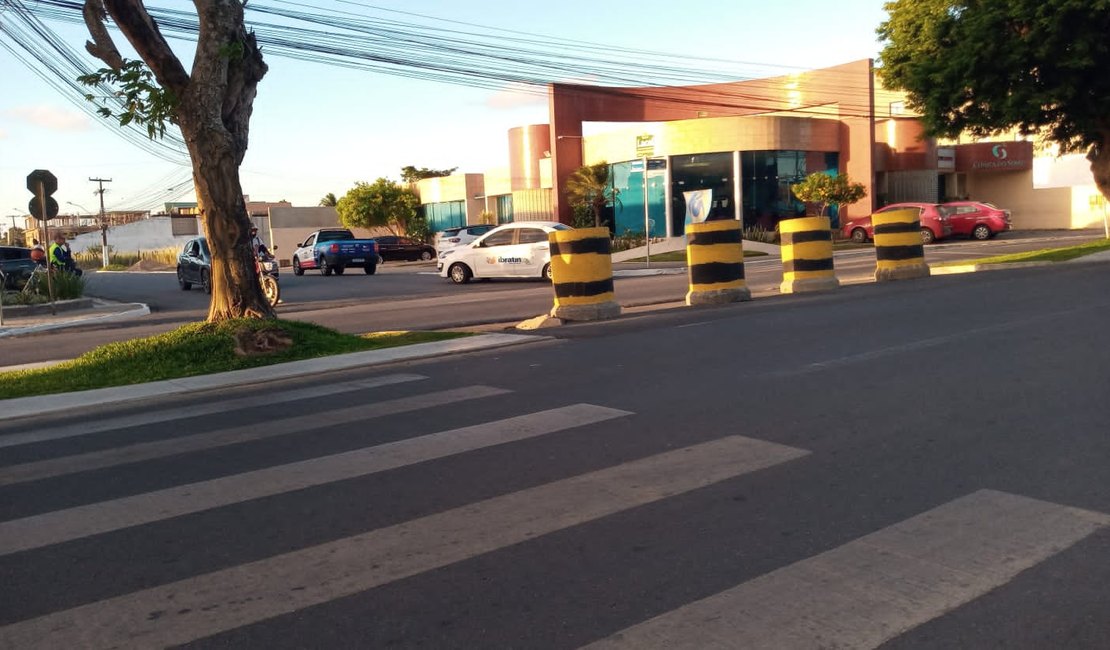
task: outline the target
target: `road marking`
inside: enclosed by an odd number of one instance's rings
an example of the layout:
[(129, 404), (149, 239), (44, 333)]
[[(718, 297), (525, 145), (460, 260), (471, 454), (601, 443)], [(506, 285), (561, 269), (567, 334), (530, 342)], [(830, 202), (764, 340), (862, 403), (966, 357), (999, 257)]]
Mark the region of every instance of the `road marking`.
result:
[(117, 448), (55, 458), (0, 468), (0, 485), (8, 485), (193, 452), (311, 430), (346, 425), (368, 419), (407, 412), (469, 400), (500, 395), (512, 392), (506, 389), (479, 385), (453, 389), (293, 417), (265, 423), (254, 423), (225, 429), (131, 445)]
[(8, 554), (274, 495), (362, 476), (492, 446), (526, 439), (624, 416), (631, 412), (587, 404), (578, 404), (477, 425), (440, 432), (366, 448), (264, 469), (0, 523), (0, 555)]
[(587, 648), (688, 649), (873, 648), (1004, 584), (1020, 573), (1110, 524), (1110, 516), (1000, 492), (981, 490), (829, 551), (785, 567), (624, 630)]
[(139, 413), (91, 422), (84, 422), (12, 434), (0, 434), (0, 448), (67, 438), (137, 426), (152, 424), (279, 403), (317, 398), (361, 390), (427, 379), (426, 376), (415, 374), (393, 374), (359, 381), (332, 385), (324, 384), (242, 398), (195, 404), (191, 406)]
[(0, 646), (16, 648), (37, 647), (159, 647), (180, 644), (355, 594), (372, 588), (626, 510), (697, 489), (804, 456), (808, 451), (738, 436), (731, 436), (508, 494), (348, 538), (62, 611), (0, 628)]

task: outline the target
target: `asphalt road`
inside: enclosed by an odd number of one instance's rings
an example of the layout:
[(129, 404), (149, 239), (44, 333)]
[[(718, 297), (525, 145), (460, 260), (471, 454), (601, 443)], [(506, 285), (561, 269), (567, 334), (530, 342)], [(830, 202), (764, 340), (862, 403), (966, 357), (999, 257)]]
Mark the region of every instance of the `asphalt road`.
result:
[[(284, 272), (281, 279), (283, 302), (278, 311), (283, 317), (314, 322), (349, 333), (405, 329), (439, 329), (494, 322), (514, 322), (550, 311), (552, 298), (549, 285), (541, 281), (490, 281), (458, 286), (435, 275), (433, 264), (385, 264), (376, 276), (356, 274), (326, 277), (310, 272), (300, 278)], [(153, 314), (131, 321), (90, 325), (23, 337), (0, 339), (0, 357), (6, 365), (72, 358), (105, 343), (152, 335), (204, 318), (209, 300), (201, 290), (179, 291), (173, 273), (91, 273), (88, 294), (113, 300), (149, 303)], [(927, 262), (962, 259), (1068, 244), (1096, 237), (1101, 233), (1009, 233), (989, 242), (959, 240), (926, 247)], [(682, 301), (687, 290), (687, 275), (681, 274), (616, 279), (615, 290), (618, 299), (625, 306)], [(874, 252), (871, 247), (837, 252), (837, 276), (846, 284), (869, 282), (874, 272)], [(757, 296), (775, 295), (781, 279), (781, 263), (774, 257), (755, 257), (745, 264), (748, 285)], [(624, 264), (620, 268), (636, 268), (640, 265)]]
[(0, 424), (0, 648), (89, 647), (292, 648), (296, 647), (575, 648), (598, 642), (605, 648), (1110, 648), (1106, 585), (1110, 582), (1110, 405), (1106, 323), (1110, 320), (1109, 265), (1071, 265), (847, 287), (838, 292), (696, 310), (675, 310), (556, 330), (559, 338), (525, 347), (316, 377)]

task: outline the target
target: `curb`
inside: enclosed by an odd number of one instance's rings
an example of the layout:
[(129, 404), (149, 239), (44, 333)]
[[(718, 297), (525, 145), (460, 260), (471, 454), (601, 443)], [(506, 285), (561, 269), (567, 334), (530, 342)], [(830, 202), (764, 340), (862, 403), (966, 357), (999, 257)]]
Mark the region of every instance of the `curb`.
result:
[(137, 306), (133, 309), (125, 311), (53, 323), (44, 323), (37, 325), (0, 330), (0, 338), (77, 326), (95, 322), (108, 322), (140, 317), (151, 313), (149, 306), (143, 303), (130, 303)]
[(445, 355), (487, 350), (548, 340), (552, 337), (514, 334), (488, 334), (464, 338), (322, 357), (228, 372), (76, 392), (0, 400), (0, 410), (6, 418), (28, 417), (48, 411), (52, 413), (98, 405), (117, 404), (177, 394), (277, 380), (403, 361), (410, 361)]
[(992, 271), (999, 271), (1011, 269), (1036, 268), (1068, 264), (1090, 264), (1109, 263), (1109, 259), (1085, 259), (1089, 256), (1083, 256), (1071, 260), (1061, 261), (1046, 261), (974, 264), (935, 266), (930, 267), (931, 275), (948, 275)]
[[(6, 304), (3, 307), (6, 313), (10, 312), (15, 315), (39, 315), (48, 314), (52, 311), (49, 303), (37, 303), (32, 305)], [(84, 297), (75, 299), (54, 301), (54, 310), (57, 312), (62, 312), (88, 308), (92, 307), (94, 300), (90, 297)]]

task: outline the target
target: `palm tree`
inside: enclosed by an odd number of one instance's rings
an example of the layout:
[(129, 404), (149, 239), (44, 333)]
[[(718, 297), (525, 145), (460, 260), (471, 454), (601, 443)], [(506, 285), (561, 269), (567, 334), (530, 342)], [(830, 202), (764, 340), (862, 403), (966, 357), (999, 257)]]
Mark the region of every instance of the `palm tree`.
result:
[(333, 207), (337, 205), (338, 201), (337, 196), (333, 193), (328, 193), (320, 200), (319, 205), (326, 207)]
[(610, 185), (610, 167), (607, 162), (603, 161), (595, 164), (582, 166), (567, 179), (565, 192), (569, 201), (573, 205), (587, 205), (592, 209), (594, 216), (594, 227), (601, 226), (602, 214), (605, 207), (611, 204), (619, 203), (619, 191)]

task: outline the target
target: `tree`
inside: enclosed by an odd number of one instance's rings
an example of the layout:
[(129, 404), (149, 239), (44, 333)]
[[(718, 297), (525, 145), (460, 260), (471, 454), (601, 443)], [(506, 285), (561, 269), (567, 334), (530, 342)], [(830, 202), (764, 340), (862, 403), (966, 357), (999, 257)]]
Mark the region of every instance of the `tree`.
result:
[(897, 0), (884, 5), (889, 17), (877, 30), (883, 45), (881, 75), (887, 87), (904, 90), (931, 134), (954, 137), (966, 133), (983, 138), (1004, 130), (1015, 130), (1024, 135), (1036, 135), (1058, 144), (1062, 153), (1086, 150), (1094, 180), (1103, 196), (1110, 197), (1110, 76), (1106, 72), (1110, 65), (1110, 0), (998, 0), (990, 3), (965, 0)]
[(619, 191), (610, 184), (610, 167), (607, 162), (603, 161), (592, 165), (584, 165), (577, 170), (567, 179), (565, 192), (571, 205), (587, 206), (593, 211), (594, 227), (599, 227), (602, 222), (602, 213), (608, 205), (619, 203)]
[(457, 171), (458, 167), (442, 170), (436, 170), (422, 167), (421, 169), (410, 165), (402, 167), (401, 174), (402, 181), (410, 184), (426, 178), (445, 177), (450, 175)]
[(407, 233), (419, 227), (418, 211), (419, 199), (413, 191), (397, 183), (385, 178), (379, 178), (372, 184), (360, 181), (342, 198), (338, 200), (336, 207), (341, 223), (349, 228), (362, 227), (385, 227), (395, 234)]
[(828, 207), (832, 205), (840, 206), (855, 203), (866, 196), (866, 190), (863, 184), (852, 182), (846, 174), (838, 174), (834, 176), (823, 172), (817, 172), (807, 176), (801, 183), (791, 185), (791, 189), (794, 195), (800, 200), (807, 203), (815, 203), (820, 205), (819, 216), (825, 216)]
[[(179, 126), (190, 153), (198, 202), (211, 255), (212, 293), (208, 321), (218, 321), (241, 317), (270, 318), (275, 315), (261, 291), (250, 242), (251, 221), (247, 213), (238, 171), (247, 150), (249, 125), (258, 84), (267, 71), (253, 33), (244, 26), (244, 3), (240, 0), (194, 0), (199, 26), (192, 70), (187, 71), (168, 44), (141, 0), (85, 0), (83, 14), (93, 41), (86, 44), (87, 50), (110, 67), (80, 78), (84, 84), (108, 83), (118, 86), (126, 108), (114, 116), (109, 108), (100, 109), (101, 114), (118, 119), (122, 126), (132, 122), (146, 124), (150, 137), (161, 137), (167, 122)], [(143, 61), (124, 59), (117, 49), (105, 23), (110, 17)]]
[(318, 205), (324, 207), (334, 207), (338, 204), (338, 199), (334, 193), (328, 193), (320, 200)]

